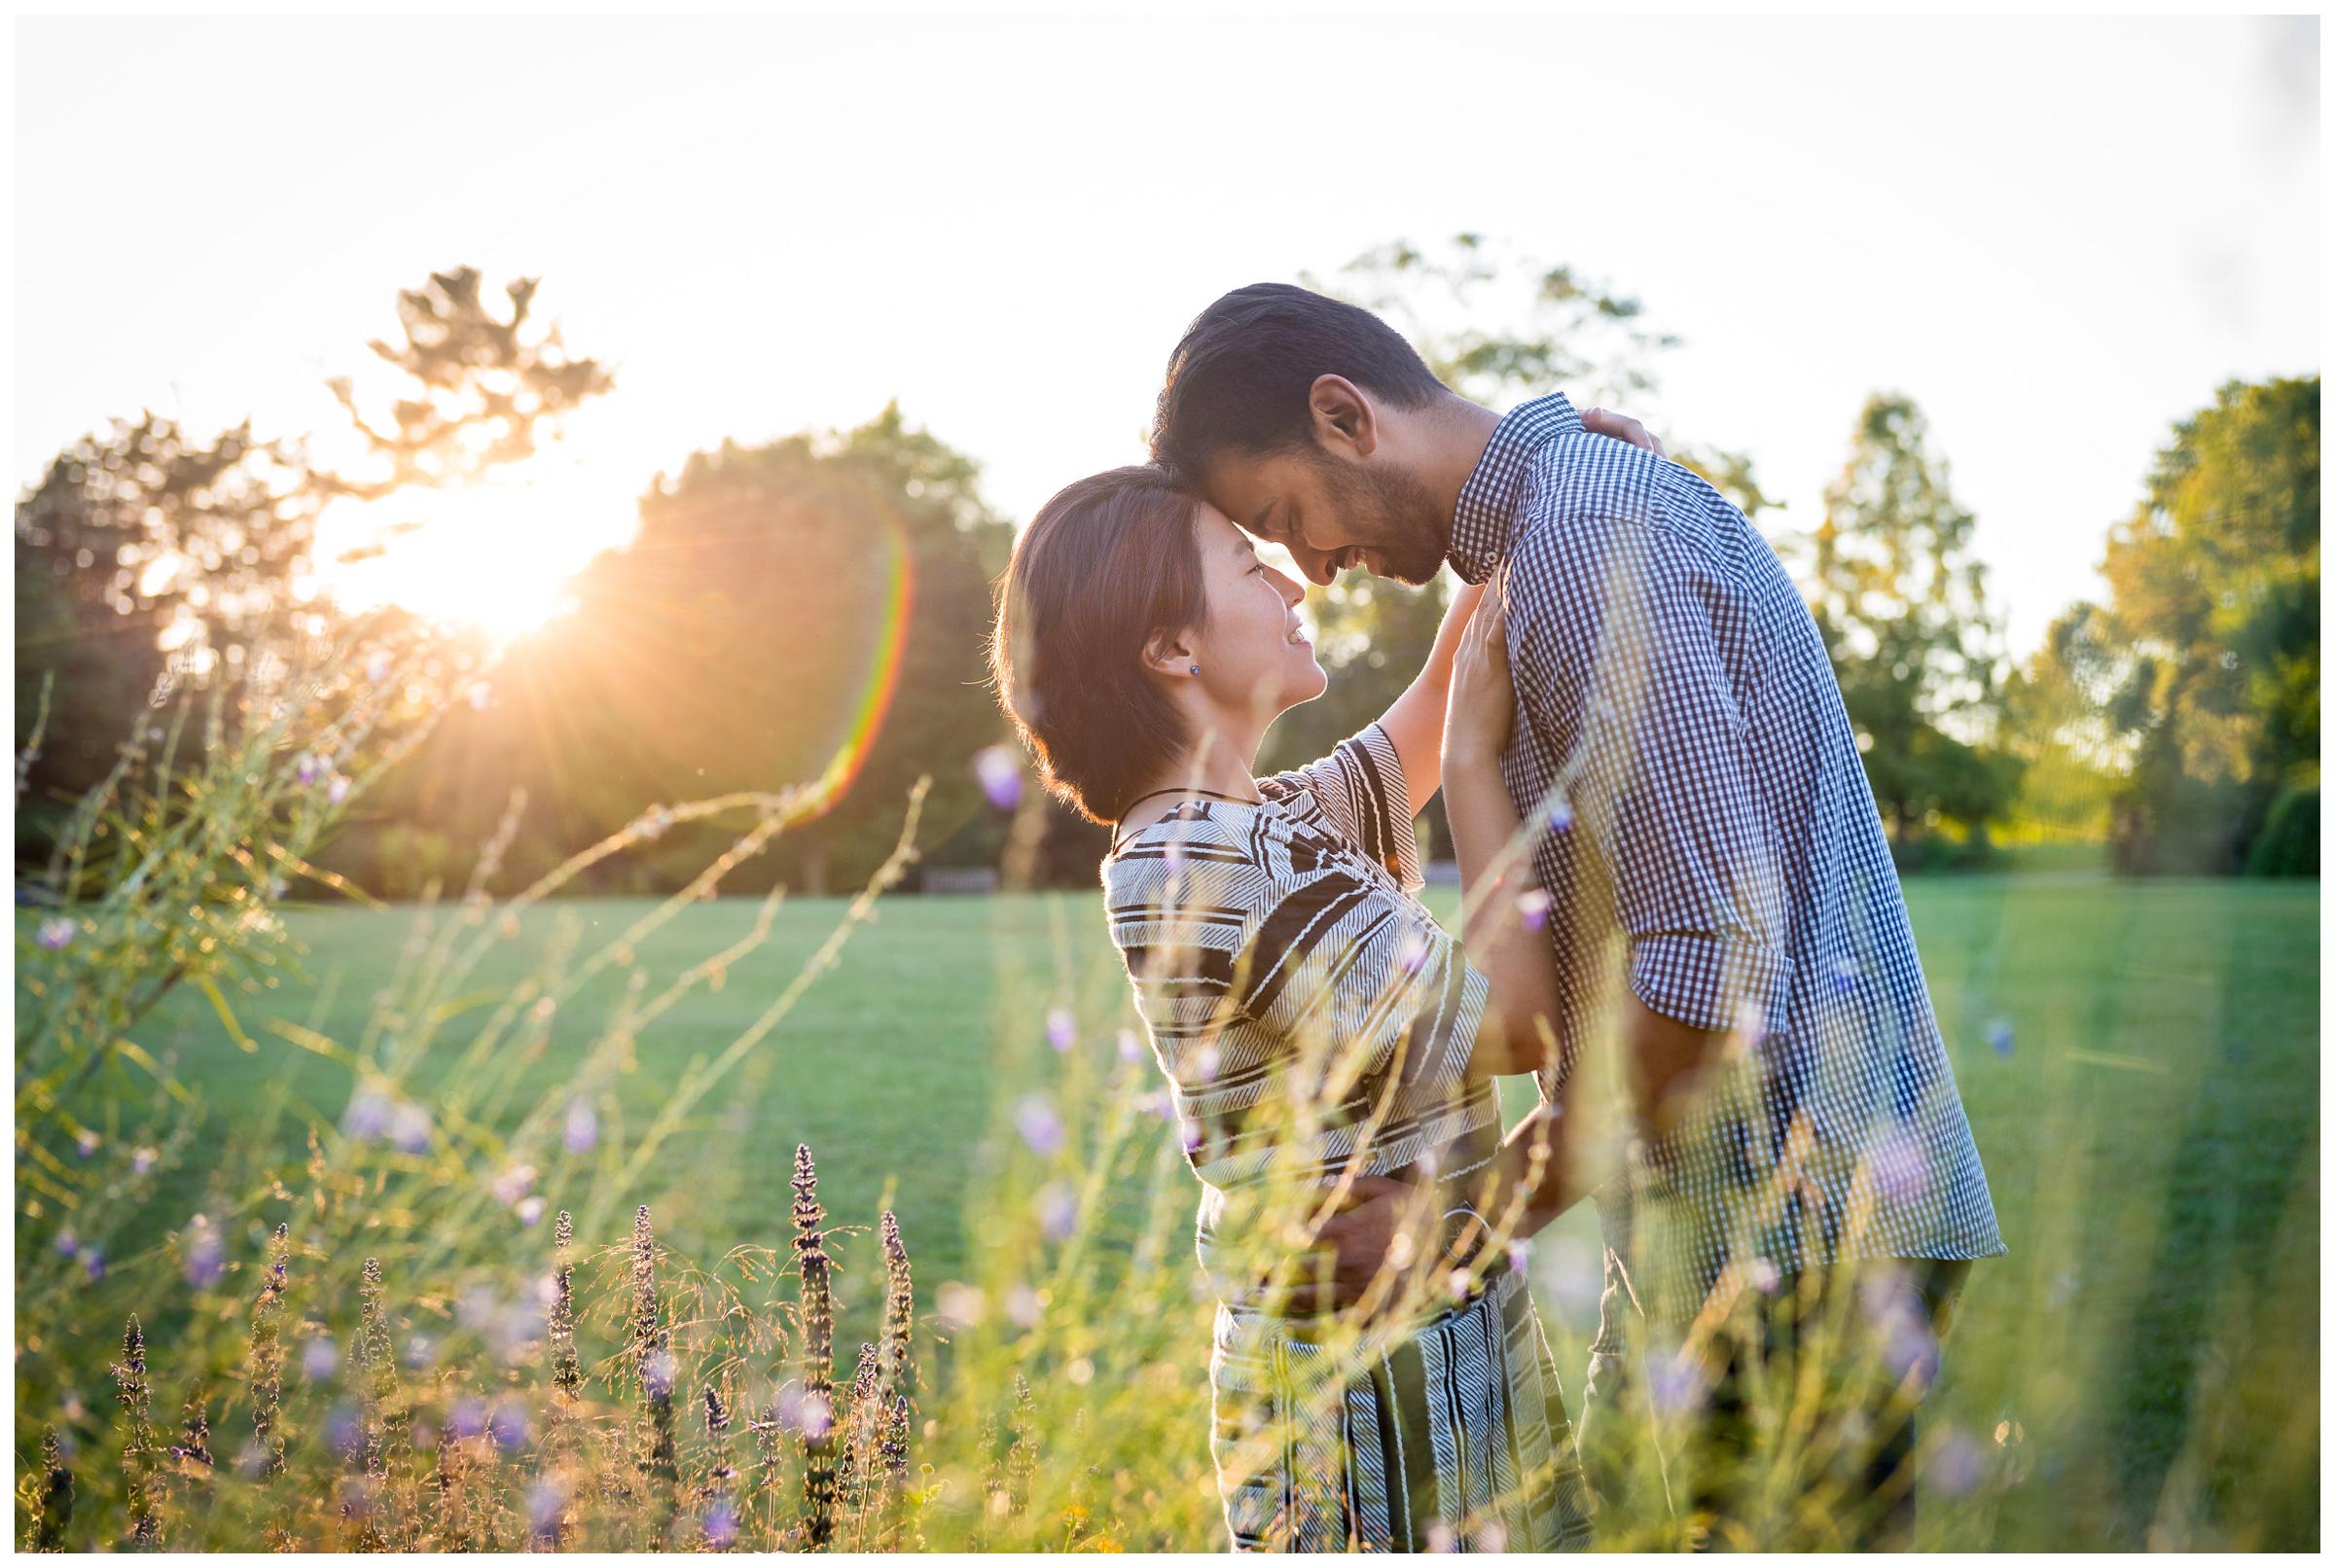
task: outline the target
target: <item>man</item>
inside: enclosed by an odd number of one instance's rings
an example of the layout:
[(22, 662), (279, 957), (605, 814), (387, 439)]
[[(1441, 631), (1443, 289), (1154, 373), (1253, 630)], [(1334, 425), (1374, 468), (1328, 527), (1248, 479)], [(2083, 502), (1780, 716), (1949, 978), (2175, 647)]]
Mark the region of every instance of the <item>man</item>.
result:
[[(1452, 394), (1400, 337), (1367, 311), (1291, 286), (1264, 284), (1227, 294), (1194, 321), (1172, 357), (1154, 421), (1153, 452), (1256, 537), (1282, 545), (1317, 584), (1353, 565), (1410, 585), (1429, 582), (1447, 559), (1466, 582), (1499, 582), (1519, 714), (1503, 776), (1528, 826), (1565, 1008), (1541, 1092), (1566, 1104), (1584, 1044), (1609, 1024), (1645, 1138), (1627, 1180), (1603, 1190), (1612, 1274), (1646, 1310), (1659, 1346), (1655, 1392), (1699, 1439), (1673, 1485), (1724, 1545), (1910, 1546), (1912, 1417), (1967, 1260), (2006, 1251), (1922, 980), (1899, 886), (1828, 659), (1810, 615), (1774, 552), (1737, 509), (1624, 421), (1601, 415), (1595, 431), (1557, 394), (1499, 415)], [(1751, 1469), (1751, 1435), (1821, 1349), (1833, 1370), (1822, 1417), (1844, 1459), (1797, 1478), (1827, 1526), (1812, 1535), (1807, 1508), (1776, 1515)], [(1386, 1193), (1333, 1225), (1341, 1305), (1381, 1264), (1396, 1196)], [(1575, 1168), (1544, 1184), (1529, 1211), (1539, 1224), (1602, 1175)]]

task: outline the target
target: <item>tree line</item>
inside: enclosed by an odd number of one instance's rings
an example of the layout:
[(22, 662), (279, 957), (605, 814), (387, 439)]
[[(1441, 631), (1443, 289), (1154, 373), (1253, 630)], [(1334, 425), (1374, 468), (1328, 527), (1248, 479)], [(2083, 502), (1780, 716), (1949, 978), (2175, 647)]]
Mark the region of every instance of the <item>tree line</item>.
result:
[[(492, 843), (502, 878), (524, 879), (676, 801), (828, 779), (833, 803), (726, 880), (735, 888), (847, 889), (893, 844), (908, 789), (927, 773), (925, 865), (1004, 868), (1008, 883), (1091, 886), (1104, 837), (997, 766), (1004, 731), (979, 659), (1014, 526), (982, 496), (979, 466), (892, 406), (854, 428), (707, 446), (644, 487), (635, 538), (595, 557), (572, 583), (575, 612), (498, 652), (475, 637), (445, 650), (469, 693), (316, 860), (316, 875), (389, 900), (461, 882)], [(2318, 381), (2231, 383), (2171, 434), (2132, 513), (2108, 531), (2103, 602), (2070, 606), (2030, 659), (2013, 664), (1949, 467), (1912, 398), (1877, 392), (1860, 411), (1815, 526), (1784, 531), (1744, 455), (1703, 446), (1677, 453), (1767, 529), (1795, 570), (1832, 658), (1885, 825), (1909, 867), (1983, 861), (2002, 837), (2099, 838), (2125, 871), (2317, 874)], [(18, 763), (18, 859), (37, 859), (146, 717), (221, 683), (261, 688), (294, 644), (314, 645), (347, 618), (318, 574), (317, 522), (333, 506), (393, 498), (424, 517), (433, 496), (524, 463), (615, 376), (535, 319), (536, 281), (518, 279), (493, 301), (467, 267), (398, 296), (399, 335), (370, 346), (402, 389), (385, 418), (366, 415), (348, 382), (333, 383), (362, 458), (349, 472), (311, 460), (305, 443), (256, 439), (249, 424), (207, 438), (147, 411), (57, 452), (16, 509), (18, 753), (46, 694), (46, 738)], [(1594, 402), (1642, 406), (1676, 339), (1651, 330), (1635, 298), (1473, 234), (1436, 246), (1384, 245), (1310, 284), (1378, 309), (1411, 336), (1448, 385), (1494, 408), (1560, 384)], [(1442, 584), (1414, 590), (1352, 573), (1311, 598), (1330, 693), (1277, 726), (1261, 766), (1305, 761), (1379, 713), (1419, 666), (1444, 605)], [(593, 869), (582, 891), (665, 892), (720, 851), (710, 826), (681, 828)]]

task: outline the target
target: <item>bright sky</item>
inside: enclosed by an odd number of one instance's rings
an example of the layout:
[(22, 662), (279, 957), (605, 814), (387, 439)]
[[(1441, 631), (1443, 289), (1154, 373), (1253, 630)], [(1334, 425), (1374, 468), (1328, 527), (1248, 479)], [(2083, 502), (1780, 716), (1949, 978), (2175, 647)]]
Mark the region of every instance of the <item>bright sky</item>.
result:
[(17, 477), (29, 481), (62, 443), (144, 403), (207, 432), (250, 412), (274, 433), (332, 425), (323, 378), (365, 367), (364, 339), (392, 332), (394, 291), (456, 264), (546, 279), (539, 303), (575, 348), (615, 362), (619, 387), (578, 432), (572, 468), (547, 492), (441, 532), (429, 577), (500, 591), (461, 547), (480, 527), (518, 526), (569, 565), (629, 533), (638, 491), (696, 447), (863, 421), (888, 401), (986, 464), (991, 499), (1020, 519), (1070, 478), (1133, 459), (1165, 358), (1186, 320), (1225, 288), (1333, 267), (1380, 240), (1483, 231), (1641, 296), (1654, 325), (1682, 335), (1658, 407), (1633, 410), (1667, 438), (1744, 448), (1790, 510), (1769, 528), (1813, 526), (1865, 394), (1898, 387), (1926, 408), (2023, 651), (2091, 580), (2105, 528), (2132, 508), (2154, 447), (2223, 380), (2319, 370), (2319, 23), (2303, 19), (1285, 20), (366, 19), (279, 18), (22, 19), (17, 29)]

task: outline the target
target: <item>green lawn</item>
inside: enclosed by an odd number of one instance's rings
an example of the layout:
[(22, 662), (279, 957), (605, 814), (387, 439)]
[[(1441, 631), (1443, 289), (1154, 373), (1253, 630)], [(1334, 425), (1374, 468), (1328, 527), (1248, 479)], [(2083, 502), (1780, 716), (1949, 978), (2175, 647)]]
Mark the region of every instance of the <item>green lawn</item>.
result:
[[(2317, 1543), (2318, 1247), (2317, 886), (2120, 882), (2069, 873), (1919, 880), (1908, 891), (1929, 978), (2012, 1254), (1976, 1269), (1954, 1338), (1936, 1417), (1969, 1434), (2012, 1485), (1993, 1508), (1961, 1513), (1941, 1545), (2092, 1550), (2219, 1545), (2310, 1547)], [(1107, 1064), (1127, 1002), (1093, 895), (888, 901), (777, 1032), (696, 1112), (639, 1192), (673, 1247), (703, 1258), (738, 1242), (780, 1243), (795, 1143), (813, 1146), (826, 1205), (841, 1222), (870, 1222), (889, 1193), (928, 1293), (962, 1269), (988, 1164), (1016, 1094), (1062, 1069), (1042, 1038), (1046, 1008), (1063, 1001), (1079, 1023), (1073, 1056)], [(202, 1089), (215, 1123), (244, 1120), (277, 1087), (289, 1093), (282, 1137), (296, 1151), (306, 1119), (338, 1120), (350, 1092), (346, 1071), (260, 1028), (277, 1016), (349, 1042), (392, 972), (414, 916), (314, 909), (290, 917), (315, 981), (243, 999), (259, 1051), (239, 1051), (200, 997), (174, 996), (140, 1036)], [(634, 1127), (695, 1058), (716, 1052), (767, 1005), (840, 917), (839, 901), (802, 901), (781, 909), (773, 940), (643, 1035), (618, 1097)], [(1536, 1250), (1535, 1278), (1562, 1362), (1575, 1369), (1594, 1296), (1591, 1219), (1572, 1215)], [(485, 996), (518, 976), (561, 921), (579, 921), (586, 951), (609, 939), (647, 906), (586, 900), (533, 911), (468, 987)], [(746, 932), (752, 904), (727, 900), (694, 908), (639, 948), (638, 963), (662, 980)], [(517, 1105), (555, 1093), (622, 980), (613, 975), (564, 1008)]]

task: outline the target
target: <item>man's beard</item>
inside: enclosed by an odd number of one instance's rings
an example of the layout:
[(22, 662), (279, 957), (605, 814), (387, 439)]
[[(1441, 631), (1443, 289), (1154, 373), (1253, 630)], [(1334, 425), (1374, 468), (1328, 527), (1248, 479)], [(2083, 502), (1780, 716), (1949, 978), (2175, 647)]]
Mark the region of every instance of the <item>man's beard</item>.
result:
[(1375, 574), (1416, 587), (1433, 581), (1444, 561), (1447, 530), (1438, 524), (1437, 505), (1427, 486), (1408, 471), (1387, 465), (1366, 466), (1357, 471), (1345, 464), (1325, 461), (1322, 465), (1329, 487), (1359, 551), (1366, 551), (1378, 560)]

